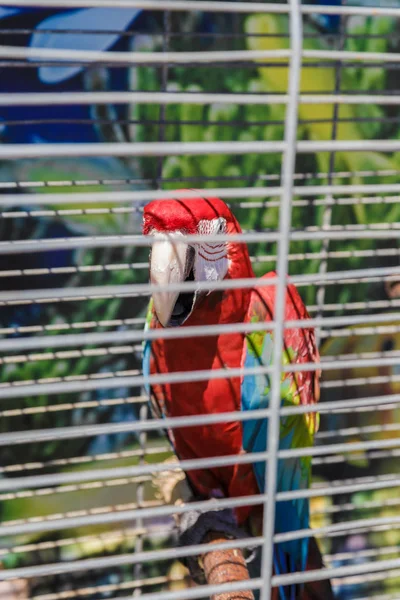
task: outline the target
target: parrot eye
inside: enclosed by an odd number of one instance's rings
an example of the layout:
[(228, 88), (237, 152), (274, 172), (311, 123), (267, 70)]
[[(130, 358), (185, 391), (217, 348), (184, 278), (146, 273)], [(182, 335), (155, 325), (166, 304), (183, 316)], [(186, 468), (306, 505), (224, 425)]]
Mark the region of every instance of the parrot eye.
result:
[(221, 218), (221, 219), (218, 220), (217, 229), (216, 228), (216, 233), (223, 233), (225, 230), (225, 220)]

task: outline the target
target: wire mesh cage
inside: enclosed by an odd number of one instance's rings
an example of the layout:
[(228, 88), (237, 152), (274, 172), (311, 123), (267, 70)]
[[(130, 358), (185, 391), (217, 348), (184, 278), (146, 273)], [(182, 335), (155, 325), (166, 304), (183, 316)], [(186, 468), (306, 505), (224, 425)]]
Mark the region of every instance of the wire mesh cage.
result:
[[(11, 600), (41, 600), (121, 598), (182, 599), (211, 597), (222, 583), (228, 598), (306, 598), (306, 582), (329, 579), (339, 600), (394, 600), (400, 597), (399, 507), (400, 279), (400, 222), (399, 7), (338, 2), (311, 4), (184, 0), (10, 0), (0, 10), (0, 134), (0, 230), (0, 372), (0, 597)], [(210, 321), (156, 329), (145, 327), (149, 297), (160, 289), (149, 278), (149, 250), (160, 237), (142, 234), (143, 208), (154, 199), (198, 202), (217, 197), (225, 201), (242, 228), (234, 234), (237, 247), (248, 246), (252, 277), (195, 280), (196, 275), (169, 288), (178, 298), (202, 289), (216, 309)], [(241, 536), (219, 536), (210, 550), (210, 539), (181, 541), (182, 516), (211, 509), (252, 510), (262, 505), (264, 518), (255, 527), (243, 526)], [(203, 568), (220, 547), (222, 552), (242, 550), (251, 580), (207, 577), (201, 586), (194, 582), (181, 558), (203, 556)], [(274, 307), (268, 323), (231, 317), (219, 321), (215, 316), (229, 292), (274, 289)], [(227, 361), (208, 369), (201, 366), (214, 341), (236, 335), (257, 345), (271, 334), (274, 341), (266, 364), (255, 351), (255, 364)], [(192, 404), (217, 382), (246, 382), (250, 376), (262, 375), (269, 388), (249, 404), (251, 410), (230, 411), (226, 398), (215, 396), (208, 411)], [(208, 472), (255, 464), (267, 483), (255, 496), (250, 483), (236, 494), (224, 483), (206, 493)], [(276, 559), (277, 548), (316, 537), (324, 565), (283, 568)], [(175, 340), (174, 368), (167, 373), (143, 373), (143, 352), (162, 339)], [(234, 421), (245, 436), (246, 425), (263, 422), (263, 445), (234, 454), (222, 439)], [(160, 409), (160, 387), (187, 382), (187, 414)], [(315, 329), (315, 354), (299, 359), (286, 348), (286, 332)], [(233, 232), (181, 231), (185, 237), (175, 238), (171, 246), (186, 239), (195, 253), (204, 243), (231, 244)], [(296, 507), (299, 498), (311, 518), (283, 531), (276, 527), (278, 506)], [(310, 485), (300, 485), (295, 476), (283, 488), (281, 466), (293, 463), (313, 466)], [(287, 275), (298, 290), (310, 314), (286, 316)], [(315, 424), (320, 412), (320, 429), (284, 447), (285, 431), (292, 423)], [(303, 401), (301, 379), (306, 372), (316, 381), (321, 370), (321, 380), (310, 401)], [(173, 453), (180, 432), (187, 443), (195, 437), (200, 452)], [(298, 386), (297, 402), (281, 393), (289, 373)]]

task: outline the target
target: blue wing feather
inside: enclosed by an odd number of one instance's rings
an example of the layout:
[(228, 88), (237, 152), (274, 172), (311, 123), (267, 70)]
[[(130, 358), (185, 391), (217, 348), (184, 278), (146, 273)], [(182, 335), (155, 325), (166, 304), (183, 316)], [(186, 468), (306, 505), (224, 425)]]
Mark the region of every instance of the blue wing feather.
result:
[[(151, 393), (150, 386), (148, 379), (150, 375), (151, 346), (151, 340), (144, 340), (142, 347), (142, 369), (143, 375), (145, 379), (144, 384), (145, 390), (150, 400)], [(153, 304), (152, 299), (148, 306), (144, 330), (146, 332), (151, 329), (152, 311)]]
[[(305, 570), (308, 550), (308, 538), (275, 544), (274, 553), (274, 566), (276, 574), (281, 574)], [(275, 533), (284, 533), (309, 527), (309, 504), (307, 498), (276, 503)], [(310, 472), (310, 459), (298, 458), (278, 460), (277, 491), (282, 492), (307, 488), (309, 484)], [(244, 375), (241, 388), (242, 402), (242, 410), (254, 410), (267, 408), (269, 404), (270, 382), (267, 374)], [(289, 449), (297, 446), (310, 444), (310, 436), (302, 414), (281, 419), (280, 449)], [(248, 452), (264, 452), (267, 447), (268, 419), (255, 419), (243, 422), (243, 449)], [(262, 343), (260, 347), (260, 336), (257, 341), (257, 348), (247, 337), (243, 367), (268, 366), (272, 363), (273, 341), (272, 334), (266, 332), (262, 337)], [(265, 463), (254, 463), (254, 470), (260, 491), (265, 491)], [(290, 385), (291, 381), (286, 379), (282, 383), (281, 389), (282, 403), (286, 404), (292, 400)], [(279, 588), (281, 600), (295, 599), (296, 585)]]
[(151, 346), (151, 341), (146, 340), (143, 345), (143, 350), (142, 365), (143, 375), (145, 379), (144, 385), (146, 393), (150, 398), (150, 385), (148, 379), (150, 375), (150, 368)]

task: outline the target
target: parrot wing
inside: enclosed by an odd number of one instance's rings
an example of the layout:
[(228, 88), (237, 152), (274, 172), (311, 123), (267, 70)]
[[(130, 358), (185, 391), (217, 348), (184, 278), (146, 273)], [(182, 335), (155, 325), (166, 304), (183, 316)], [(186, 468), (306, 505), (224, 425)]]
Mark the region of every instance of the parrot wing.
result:
[[(151, 374), (151, 359), (156, 360), (156, 358), (152, 352), (152, 347), (151, 340), (144, 340), (142, 347), (142, 369), (144, 380), (144, 386), (146, 394), (147, 394), (152, 416), (159, 419), (161, 418), (165, 418), (165, 411), (160, 402), (162, 403), (161, 396), (157, 394), (150, 384), (148, 379)], [(155, 318), (153, 308), (153, 300), (151, 299), (148, 306), (144, 330), (146, 332), (156, 327)], [(164, 433), (175, 453), (178, 457), (175, 447), (174, 439), (172, 430), (164, 429)]]
[[(274, 303), (274, 285), (253, 290), (247, 317), (249, 322), (266, 322), (265, 331), (252, 332), (246, 336), (242, 359), (242, 367), (247, 368), (272, 365), (274, 337), (273, 330), (268, 330), (268, 323), (273, 319)], [(281, 383), (281, 396), (282, 406), (316, 403), (319, 395), (319, 373), (311, 372), (283, 373)], [(280, 420), (280, 436), (279, 449), (284, 450), (311, 446), (313, 442), (313, 436), (318, 424), (316, 413), (284, 416)], [(285, 329), (283, 361), (284, 364), (313, 362), (320, 360), (312, 329)], [(306, 456), (278, 460), (277, 491), (284, 492), (307, 489), (310, 483), (311, 467), (311, 458)], [(307, 498), (277, 502), (275, 528), (276, 534), (309, 528), (309, 502)], [(274, 567), (277, 574), (306, 570), (308, 551), (308, 538), (279, 543), (274, 550)], [(252, 375), (244, 375), (241, 385), (242, 411), (251, 410), (268, 408), (271, 386), (271, 379), (267, 373)], [(245, 420), (242, 425), (243, 429), (243, 447), (246, 452), (263, 452), (267, 449), (268, 419)], [(285, 320), (296, 320), (309, 317), (295, 286), (289, 285), (287, 289)], [(253, 466), (259, 488), (262, 493), (266, 489), (265, 474), (265, 463), (258, 462)], [(296, 598), (296, 586), (279, 589), (282, 600)], [(274, 272), (265, 277), (275, 276)]]
[[(150, 370), (151, 348), (151, 340), (144, 340), (142, 346), (142, 366), (143, 376), (145, 380), (144, 386), (147, 394), (150, 398), (151, 392), (150, 385), (147, 378), (150, 376)], [(153, 302), (154, 301), (150, 300), (147, 311), (144, 329), (145, 333), (151, 329), (151, 322), (153, 318), (153, 313), (152, 308)]]
[[(157, 418), (165, 417), (164, 411), (161, 408), (155, 395), (152, 391), (150, 384), (148, 380), (151, 374), (151, 369), (152, 347), (151, 340), (144, 340), (142, 347), (142, 369), (144, 380), (145, 378), (144, 387), (149, 400), (149, 404), (153, 415)], [(151, 299), (148, 306), (144, 330), (146, 332), (155, 327), (154, 318), (155, 320), (153, 309), (153, 300)], [(167, 431), (166, 433), (171, 443), (171, 439)]]

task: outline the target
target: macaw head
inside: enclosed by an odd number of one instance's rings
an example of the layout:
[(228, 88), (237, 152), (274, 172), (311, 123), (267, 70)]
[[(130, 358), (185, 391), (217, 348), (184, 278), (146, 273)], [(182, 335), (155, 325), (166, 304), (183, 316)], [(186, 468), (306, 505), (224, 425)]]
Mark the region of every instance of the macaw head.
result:
[[(250, 265), (246, 246), (241, 244), (215, 240), (215, 236), (241, 232), (240, 226), (228, 207), (222, 200), (212, 197), (197, 197), (199, 198), (177, 199), (168, 198), (153, 201), (144, 208), (143, 231), (144, 235), (157, 235), (157, 241), (153, 243), (150, 258), (150, 282), (157, 285), (177, 284), (186, 281), (210, 283), (206, 290), (199, 290), (192, 292), (161, 291), (153, 294), (154, 309), (159, 321), (164, 327), (181, 325), (187, 320), (203, 297), (212, 292), (214, 283), (223, 279), (227, 276), (235, 277), (235, 265), (244, 267)], [(201, 235), (205, 237), (201, 242), (188, 244), (183, 237), (187, 235)], [(214, 236), (208, 242), (206, 236)]]

